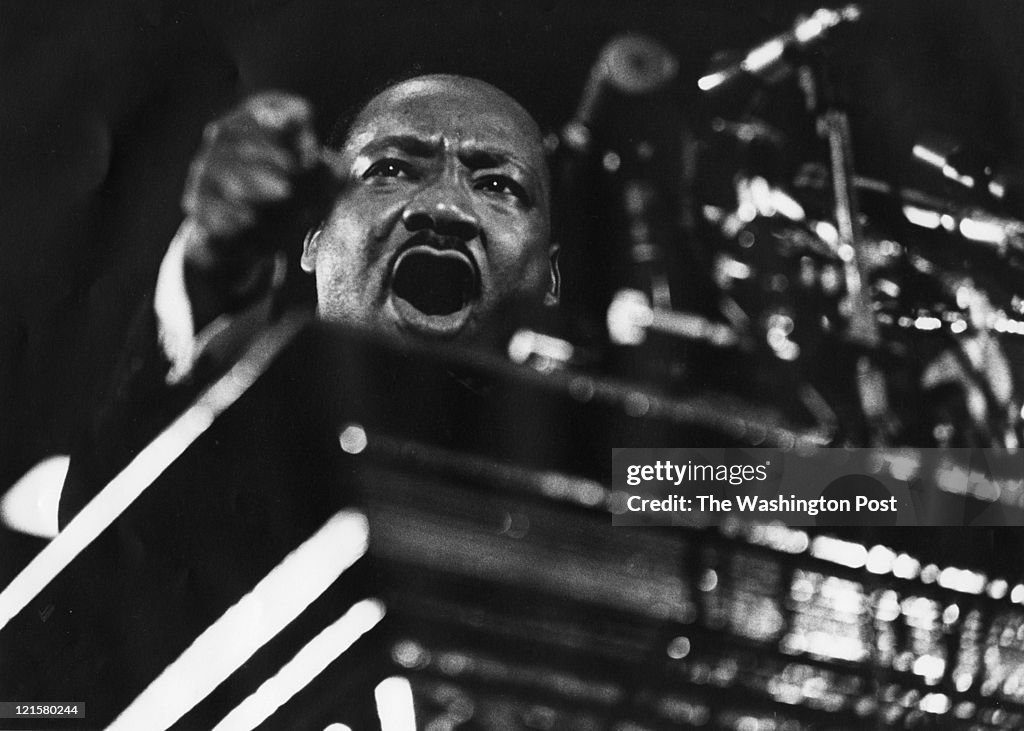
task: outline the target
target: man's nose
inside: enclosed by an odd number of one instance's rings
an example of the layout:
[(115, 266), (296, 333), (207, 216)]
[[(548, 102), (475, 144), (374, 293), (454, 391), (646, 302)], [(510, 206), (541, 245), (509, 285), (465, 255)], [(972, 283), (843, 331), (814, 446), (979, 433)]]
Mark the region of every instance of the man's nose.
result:
[(414, 232), (422, 230), (430, 230), (439, 235), (457, 237), (467, 242), (479, 235), (480, 223), (473, 210), (471, 203), (455, 181), (442, 180), (420, 191), (414, 199), (410, 201), (403, 212), (402, 219), (407, 230)]

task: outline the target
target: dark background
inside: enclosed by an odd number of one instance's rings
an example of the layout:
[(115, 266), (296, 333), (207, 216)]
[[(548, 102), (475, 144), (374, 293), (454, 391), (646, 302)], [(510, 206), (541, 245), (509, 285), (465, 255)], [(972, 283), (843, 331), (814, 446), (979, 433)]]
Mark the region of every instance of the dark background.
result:
[[(488, 3), (360, 0), (108, 1), (101, 3), (0, 1), (0, 434), (0, 492), (44, 456), (64, 452), (88, 395), (111, 369), (128, 322), (153, 283), (162, 252), (180, 221), (179, 199), (184, 177), (204, 125), (253, 91), (278, 87), (315, 99), (321, 127), (390, 78), (414, 71), (467, 73), (491, 81), (520, 99), (548, 128), (559, 129), (576, 107), (588, 72), (603, 44), (621, 31), (639, 31), (657, 38), (679, 58), (678, 98), (695, 130), (716, 110), (696, 94), (696, 82), (717, 50), (746, 47), (789, 26), (796, 14), (818, 6), (794, 0), (740, 0), (653, 2), (494, 0)], [(990, 149), (1000, 161), (1019, 162), (1024, 155), (1024, 59), (1021, 54), (1024, 7), (1012, 0), (978, 3), (924, 0), (866, 4), (871, 16), (850, 32), (837, 35), (832, 61), (853, 109), (859, 171), (926, 187), (933, 184), (910, 163), (910, 148), (918, 132), (930, 128)], [(0, 532), (1, 580), (39, 545)], [(987, 554), (994, 548), (990, 533), (980, 532), (955, 540), (961, 552)]]

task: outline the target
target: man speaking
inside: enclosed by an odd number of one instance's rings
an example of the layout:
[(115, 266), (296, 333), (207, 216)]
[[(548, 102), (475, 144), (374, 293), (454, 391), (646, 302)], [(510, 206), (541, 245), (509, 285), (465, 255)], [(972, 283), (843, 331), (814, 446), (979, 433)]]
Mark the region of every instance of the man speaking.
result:
[(315, 277), (318, 313), (325, 320), (368, 330), (397, 340), (499, 346), (510, 310), (558, 302), (557, 246), (551, 242), (551, 182), (541, 134), (536, 122), (513, 98), (481, 80), (437, 74), (413, 78), (388, 87), (368, 102), (349, 123), (340, 122), (323, 150), (313, 131), (311, 110), (303, 100), (281, 94), (258, 95), (209, 127), (189, 175), (183, 200), (186, 217), (161, 266), (152, 307), (142, 314), (121, 368), (74, 456), (61, 501), (61, 524), (65, 525), (138, 449), (188, 403), (218, 361), (224, 362), (275, 312), (275, 296), (283, 283), (287, 249), (302, 247), (301, 267)]
[[(550, 179), (539, 127), (518, 103), (491, 85), (468, 77), (422, 76), (389, 87), (365, 105), (348, 128), (335, 131), (325, 160), (313, 133), (310, 110), (302, 100), (281, 95), (257, 96), (210, 128), (187, 184), (184, 203), (188, 218), (174, 247), (181, 246), (194, 327), (200, 329), (223, 310), (237, 310), (266, 295), (274, 280), (274, 265), (284, 247), (297, 246), (305, 226), (315, 223), (304, 242), (302, 268), (315, 275), (319, 314), (323, 319), (364, 327), (401, 338), (487, 343), (495, 336), (495, 321), (512, 301), (556, 301), (558, 284), (550, 226)], [(176, 318), (159, 289), (156, 309), (167, 329)], [(193, 333), (176, 333), (165, 340), (178, 344)]]
[[(212, 381), (281, 310), (288, 250), (301, 249), (300, 265), (315, 277), (319, 318), (377, 335), (414, 353), (422, 343), (492, 348), (500, 343), (510, 310), (557, 303), (559, 281), (551, 235), (551, 184), (540, 129), (527, 112), (505, 93), (477, 79), (439, 75), (414, 78), (385, 88), (320, 147), (306, 102), (280, 93), (256, 96), (208, 128), (185, 187), (185, 218), (161, 265), (152, 304), (141, 312), (109, 388), (74, 449), (59, 512), (64, 526)], [(323, 367), (298, 346), (288, 350), (248, 393), (159, 477), (80, 558), (70, 583), (50, 593), (53, 617), (39, 637), (51, 650), (32, 657), (24, 692), (76, 692), (90, 701), (90, 718), (104, 723), (112, 719), (221, 615), (254, 592), (333, 512), (350, 508), (365, 479), (338, 448), (338, 424), (323, 412), (353, 407), (345, 416), (357, 419), (364, 404), (414, 421), (432, 435), (445, 429), (440, 414), (450, 407), (438, 391), (451, 386), (476, 396), (458, 377), (411, 362), (405, 380), (380, 376), (386, 368), (371, 358), (340, 378), (323, 378)], [(254, 680), (295, 652), (273, 639), (185, 723), (201, 727), (237, 702)], [(360, 592), (357, 568), (352, 589), (343, 579), (302, 611), (333, 616)], [(538, 435), (499, 425), (497, 438), (522, 446)], [(456, 407), (451, 420), (474, 435), (487, 432)], [(290, 580), (270, 605), (295, 597), (308, 582)], [(345, 341), (341, 359), (362, 357)], [(252, 628), (227, 632), (232, 637), (253, 637)], [(320, 626), (312, 618), (291, 633)], [(375, 402), (366, 392), (388, 396)]]

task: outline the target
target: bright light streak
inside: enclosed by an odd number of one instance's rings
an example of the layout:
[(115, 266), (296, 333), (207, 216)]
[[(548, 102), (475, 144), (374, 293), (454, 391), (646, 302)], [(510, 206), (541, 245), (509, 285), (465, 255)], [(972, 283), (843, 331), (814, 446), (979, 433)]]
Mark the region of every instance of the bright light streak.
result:
[(748, 536), (751, 542), (760, 545), (766, 546), (774, 550), (786, 553), (797, 554), (804, 552), (808, 548), (809, 540), (807, 533), (801, 530), (781, 525), (775, 525), (757, 524), (752, 527)]
[(924, 712), (935, 714), (945, 714), (951, 709), (952, 705), (948, 696), (942, 693), (928, 693), (920, 702), (919, 706)]
[(917, 577), (920, 570), (920, 563), (912, 557), (904, 553), (900, 553), (894, 560), (892, 570), (895, 577), (905, 579), (913, 579)]
[(863, 660), (868, 655), (867, 650), (863, 642), (856, 638), (837, 636), (830, 632), (822, 631), (807, 632), (806, 639), (806, 652), (821, 657), (832, 658), (856, 662)]
[(942, 617), (944, 624), (954, 624), (960, 616), (960, 611), (959, 606), (955, 604), (950, 604), (943, 612)]
[(755, 176), (750, 179), (748, 188), (750, 199), (759, 214), (766, 217), (771, 217), (776, 213), (772, 193), (772, 189), (767, 180), (760, 176)]
[(723, 274), (735, 280), (745, 280), (753, 277), (753, 271), (749, 265), (732, 258), (726, 257), (721, 260), (721, 266)]
[(67, 455), (57, 455), (42, 460), (22, 476), (0, 499), (0, 524), (18, 532), (47, 539), (55, 537), (58, 532), (58, 510), (60, 497), (70, 461)]
[(930, 564), (921, 569), (921, 582), (928, 584), (935, 583), (940, 574), (939, 568), (934, 564)]
[(609, 306), (606, 323), (610, 340), (617, 345), (640, 345), (646, 338), (646, 330), (653, 322), (654, 314), (646, 295), (639, 290), (625, 289), (619, 291), (615, 296)]
[(880, 620), (886, 622), (890, 622), (898, 618), (901, 610), (898, 597), (895, 591), (889, 590), (885, 590), (882, 594), (876, 606), (876, 617)]
[(987, 577), (983, 574), (977, 573), (969, 570), (952, 567), (947, 567), (940, 572), (938, 579), (939, 586), (957, 591), (974, 594), (981, 594), (984, 590)]
[(322, 631), (307, 644), (271, 678), (266, 681), (251, 695), (235, 708), (215, 727), (213, 731), (250, 731), (266, 721), (280, 707), (311, 682), (360, 638), (381, 621), (385, 613), (384, 605), (377, 599), (368, 599), (358, 602), (341, 617)]
[(416, 731), (416, 723), (413, 696), (411, 686), (408, 680), (399, 676), (395, 676), (382, 681), (374, 690), (378, 715), (381, 723), (381, 731)]
[(1007, 240), (1006, 230), (999, 223), (969, 218), (962, 218), (959, 224), (959, 231), (964, 237), (974, 241), (1001, 245)]
[(742, 63), (742, 67), (747, 71), (752, 73), (756, 73), (766, 68), (781, 58), (786, 50), (785, 41), (778, 39), (773, 39), (750, 51)]
[(924, 162), (941, 170), (946, 166), (946, 157), (923, 145), (918, 144), (913, 147), (912, 152), (913, 156)]
[(839, 244), (839, 232), (833, 224), (827, 221), (817, 221), (814, 225), (814, 229), (816, 233), (821, 239), (834, 248)]
[(903, 210), (905, 218), (911, 223), (917, 226), (929, 229), (938, 229), (942, 225), (940, 213), (914, 206), (904, 205)]
[(824, 25), (820, 19), (815, 15), (797, 24), (794, 29), (794, 35), (798, 42), (805, 44), (816, 38), (826, 30)]
[(892, 570), (893, 564), (896, 557), (895, 553), (886, 547), (881, 545), (876, 545), (869, 550), (867, 558), (866, 567), (869, 572), (876, 574), (885, 574)]
[(902, 602), (902, 612), (909, 618), (915, 621), (910, 624), (919, 625), (922, 623), (930, 624), (936, 615), (936, 610), (934, 602), (926, 597), (919, 596), (909, 597)]
[(512, 361), (521, 364), (535, 356), (557, 363), (568, 363), (574, 355), (574, 349), (571, 344), (564, 340), (526, 329), (520, 329), (512, 337), (509, 342), (508, 349), (509, 356)]
[(922, 655), (915, 660), (912, 671), (915, 674), (925, 678), (927, 680), (934, 681), (940, 679), (944, 673), (946, 664), (943, 658), (931, 655)]
[(826, 536), (816, 536), (811, 543), (811, 556), (855, 569), (865, 566), (867, 559), (867, 550), (863, 545)]
[(698, 86), (701, 91), (709, 91), (721, 85), (726, 80), (727, 76), (724, 72), (717, 72), (701, 77), (698, 81)]
[(267, 368), (276, 356), (291, 340), (305, 322), (305, 317), (287, 316), (258, 337), (235, 365), (196, 399), (194, 403), (151, 442), (81, 510), (69, 524), (32, 559), (29, 563), (0, 593), (0, 630), (61, 571), (147, 489), (169, 465), (211, 426), (220, 413), (237, 401)]
[(258, 650), (290, 623), (366, 552), (368, 545), (368, 522), (364, 515), (351, 511), (341, 511), (333, 516), (316, 532), (275, 567), (249, 592), (212, 624), (133, 701), (109, 727), (108, 731), (142, 729), (161, 731), (170, 727), (232, 674)]
[(773, 188), (771, 192), (771, 204), (779, 214), (793, 221), (802, 221), (806, 219), (806, 212), (799, 202), (782, 190)]
[(947, 164), (942, 167), (942, 172), (944, 176), (968, 188), (973, 188), (975, 185), (975, 179), (971, 176), (967, 175), (963, 175), (954, 167)]
[(1003, 579), (995, 579), (988, 585), (988, 595), (992, 598), (998, 600), (1004, 598), (1006, 595), (1009, 587), (1007, 582)]

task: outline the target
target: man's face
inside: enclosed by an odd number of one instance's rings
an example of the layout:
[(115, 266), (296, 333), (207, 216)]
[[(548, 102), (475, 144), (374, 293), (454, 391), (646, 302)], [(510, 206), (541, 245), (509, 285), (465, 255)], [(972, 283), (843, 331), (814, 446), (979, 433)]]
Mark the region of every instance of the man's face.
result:
[(478, 342), (494, 336), (503, 308), (520, 298), (537, 304), (553, 289), (550, 238), (550, 185), (540, 134), (531, 117), (507, 95), (481, 81), (459, 77), (420, 77), (389, 88), (366, 105), (355, 122), (341, 153), (341, 167), (348, 178), (322, 230), (306, 244), (302, 260), (303, 268), (316, 274), (320, 316), (328, 320), (360, 325), (400, 337)]

